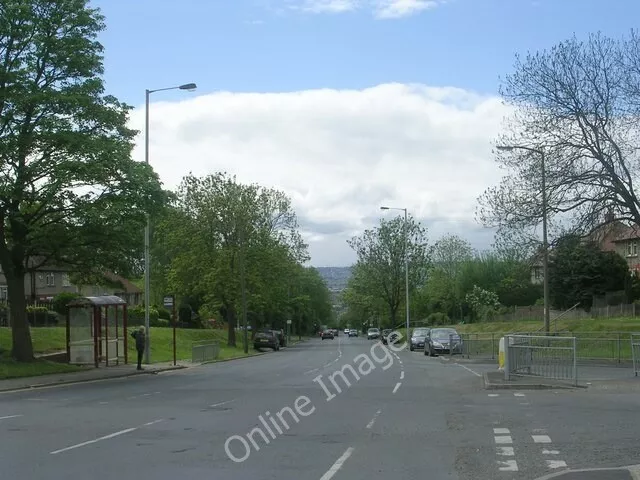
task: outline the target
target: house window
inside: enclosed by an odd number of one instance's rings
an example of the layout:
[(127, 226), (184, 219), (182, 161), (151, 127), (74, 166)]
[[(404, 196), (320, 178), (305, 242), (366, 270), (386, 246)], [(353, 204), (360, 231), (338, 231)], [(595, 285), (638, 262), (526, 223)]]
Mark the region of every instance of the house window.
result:
[(63, 273), (62, 276), (62, 286), (65, 287), (71, 287), (72, 285), (70, 281), (69, 275), (67, 273)]
[(0, 289), (0, 301), (7, 301), (8, 297), (8, 290), (6, 286), (1, 286)]
[(54, 287), (55, 285), (55, 273), (51, 272), (45, 275), (45, 282), (48, 287)]
[(535, 267), (534, 270), (534, 277), (537, 281), (538, 280), (542, 278), (542, 272), (540, 267)]
[(637, 241), (633, 241), (632, 244), (632, 254), (633, 256), (637, 256)]

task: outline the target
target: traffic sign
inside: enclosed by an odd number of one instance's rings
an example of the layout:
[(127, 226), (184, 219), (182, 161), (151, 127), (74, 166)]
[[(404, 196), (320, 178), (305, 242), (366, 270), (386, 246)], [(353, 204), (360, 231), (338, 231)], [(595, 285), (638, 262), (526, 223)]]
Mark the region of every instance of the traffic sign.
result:
[(168, 296), (164, 296), (163, 300), (163, 304), (165, 308), (170, 309), (172, 309), (174, 305), (174, 296), (170, 295), (166, 295)]
[(287, 322), (288, 325), (292, 324), (292, 320), (288, 319)]

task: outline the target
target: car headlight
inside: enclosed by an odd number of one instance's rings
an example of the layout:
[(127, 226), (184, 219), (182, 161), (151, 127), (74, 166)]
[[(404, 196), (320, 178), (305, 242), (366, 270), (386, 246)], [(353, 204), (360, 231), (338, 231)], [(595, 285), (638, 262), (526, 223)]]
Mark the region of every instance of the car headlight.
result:
[(435, 347), (439, 347), (442, 348), (442, 344), (440, 342), (434, 341), (433, 344)]

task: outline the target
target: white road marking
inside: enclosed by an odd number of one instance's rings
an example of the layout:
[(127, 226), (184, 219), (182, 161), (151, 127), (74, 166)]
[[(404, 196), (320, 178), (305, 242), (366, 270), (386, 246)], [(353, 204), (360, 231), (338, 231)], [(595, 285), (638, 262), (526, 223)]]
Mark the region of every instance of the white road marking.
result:
[(498, 397), (499, 395), (500, 394), (491, 393), (493, 394), (488, 394), (488, 397)]
[(305, 375), (317, 372), (320, 369), (316, 368), (315, 369), (309, 370), (305, 372), (304, 371), (304, 375)]
[(402, 383), (400, 382), (398, 382), (395, 386), (393, 390), (393, 394), (395, 394), (400, 387)]
[(456, 364), (459, 366), (463, 368), (473, 374), (479, 377), (483, 377), (481, 376), (483, 375), (467, 367), (466, 366), (461, 364)]
[(353, 451), (353, 447), (349, 447), (343, 454), (319, 480), (330, 480), (340, 469), (344, 463), (351, 455)]
[(15, 418), (21, 417), (24, 415), (20, 414), (16, 414), (18, 415), (12, 415), (4, 416), (0, 417), (0, 420)]
[(400, 378), (400, 380), (403, 380), (404, 378), (404, 371), (401, 371)]
[(375, 414), (372, 419), (366, 426), (367, 429), (371, 429), (375, 422), (377, 418), (381, 413), (381, 410), (378, 410)]
[(532, 435), (532, 438), (535, 443), (551, 443), (551, 440), (549, 436), (545, 435)]
[(499, 434), (503, 435), (507, 435), (510, 434), (510, 430), (507, 428), (493, 428), (494, 434), (499, 435)]
[(99, 402), (100, 405), (105, 405), (109, 403), (110, 402), (104, 401)]
[(497, 454), (503, 456), (513, 456), (515, 455), (514, 448), (512, 447), (506, 447), (502, 446), (500, 447), (496, 447), (497, 449)]
[(520, 402), (520, 405), (530, 405), (530, 403), (528, 402)]
[(516, 392), (515, 391), (514, 396), (519, 397), (525, 397), (525, 394), (524, 393)]
[(516, 461), (514, 460), (508, 460), (506, 461), (498, 461), (500, 471), (518, 471), (518, 466)]
[(567, 465), (565, 461), (559, 460), (546, 460), (546, 461), (548, 468), (553, 469), (563, 468), (567, 468)]
[(504, 436), (495, 436), (494, 439), (496, 444), (512, 444), (513, 442), (512, 438), (509, 434)]
[[(65, 448), (50, 452), (51, 455), (53, 455), (71, 450), (113, 438), (138, 430), (138, 429), (142, 427), (134, 427), (126, 429), (120, 431), (91, 440), (67, 447)], [(142, 426), (149, 426), (163, 421), (163, 419), (159, 419), (154, 421), (143, 424)]]
[(543, 449), (542, 452), (543, 455), (558, 455), (561, 453), (557, 450), (551, 450)]
[(235, 399), (231, 399), (233, 400), (230, 400), (214, 404), (208, 406), (211, 408), (227, 404), (232, 402), (236, 400)]

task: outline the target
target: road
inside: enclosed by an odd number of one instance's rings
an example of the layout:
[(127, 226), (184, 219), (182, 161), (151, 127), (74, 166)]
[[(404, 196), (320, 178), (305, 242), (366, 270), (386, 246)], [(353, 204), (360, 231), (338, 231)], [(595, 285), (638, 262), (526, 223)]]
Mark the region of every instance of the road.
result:
[[(205, 479), (354, 480), (377, 478), (474, 479), (532, 479), (567, 468), (608, 467), (640, 463), (637, 439), (640, 431), (640, 394), (602, 391), (487, 391), (482, 388), (481, 372), (493, 366), (464, 365), (405, 351), (394, 355), (365, 339), (340, 336), (334, 340), (314, 340), (267, 355), (166, 373), (30, 391), (0, 394), (0, 478), (123, 480)], [(339, 376), (330, 381), (331, 374), (343, 368), (350, 385)], [(247, 437), (256, 426), (263, 430), (253, 432), (254, 446)]]

